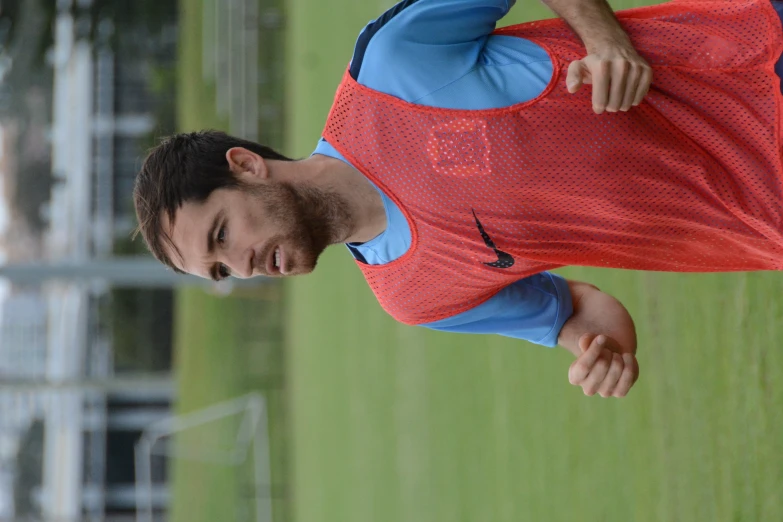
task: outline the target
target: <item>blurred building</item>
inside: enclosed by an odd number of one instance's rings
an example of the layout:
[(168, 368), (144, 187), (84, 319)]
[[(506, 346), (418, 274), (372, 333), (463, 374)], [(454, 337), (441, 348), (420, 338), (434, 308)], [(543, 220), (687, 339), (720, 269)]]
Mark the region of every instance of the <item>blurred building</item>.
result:
[[(44, 260), (80, 264), (140, 253), (142, 245), (128, 241), (135, 219), (129, 194), (145, 150), (155, 143), (155, 138), (175, 132), (178, 25), (178, 0), (2, 0), (0, 22), (0, 263), (21, 264)], [(171, 288), (116, 287), (102, 282), (79, 283), (53, 282), (9, 285), (0, 277), (0, 521), (22, 520), (130, 522), (136, 515), (134, 445), (146, 426), (169, 415), (174, 391), (171, 377), (173, 300)], [(282, 143), (282, 16), (276, 0), (263, 9), (258, 0), (201, 1), (203, 20), (202, 72), (206, 83), (216, 86), (215, 112), (231, 133), (280, 147)], [(166, 470), (161, 461), (152, 460), (154, 487), (147, 498), (161, 519), (169, 503)], [(143, 375), (155, 377), (136, 386), (113, 387), (117, 378), (133, 380)], [(44, 49), (45, 70), (30, 72)], [(6, 17), (15, 21), (10, 31)]]
[[(0, 520), (34, 520), (127, 522), (135, 519), (134, 445), (145, 426), (170, 414), (173, 389), (171, 381), (171, 314), (173, 300), (170, 289), (115, 289), (106, 284), (54, 282), (16, 287), (0, 282)], [(47, 260), (77, 263), (89, 259), (109, 259), (118, 253), (128, 254), (127, 239), (135, 223), (129, 195), (144, 150), (150, 146), (152, 135), (173, 132), (173, 120), (158, 110), (161, 105), (173, 106), (174, 84), (153, 93), (154, 75), (175, 68), (177, 35), (177, 1), (161, 0), (163, 17), (153, 31), (142, 23), (119, 28), (90, 1), (15, 1), (20, 25), (31, 31), (55, 9), (53, 38), (49, 56), (51, 84), (33, 86), (15, 83), (18, 106), (0, 121), (0, 198), (6, 200), (0, 206), (0, 262), (19, 263)], [(116, 330), (118, 302), (144, 306), (148, 316), (120, 318), (132, 326), (119, 333), (131, 336), (122, 340)], [(115, 389), (110, 384), (117, 375), (128, 379), (154, 371), (155, 386)], [(162, 513), (168, 502), (165, 469), (160, 468), (152, 501)], [(26, 47), (10, 45), (10, 58), (16, 67)], [(154, 333), (142, 321), (157, 317)], [(142, 342), (152, 335), (158, 340), (156, 344)], [(100, 1), (101, 8), (113, 2)]]

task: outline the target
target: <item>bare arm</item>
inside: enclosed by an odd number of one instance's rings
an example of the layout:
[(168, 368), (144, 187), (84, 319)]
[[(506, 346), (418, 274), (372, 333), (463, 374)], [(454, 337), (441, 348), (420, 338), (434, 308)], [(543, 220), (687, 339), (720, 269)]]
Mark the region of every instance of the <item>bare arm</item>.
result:
[(618, 21), (606, 0), (542, 0), (549, 8), (566, 21), (582, 40), (589, 54), (604, 46), (617, 44), (631, 46), (630, 40)]
[(619, 397), (625, 396), (638, 377), (638, 364), (635, 356), (637, 345), (635, 326), (630, 315), (624, 306), (615, 298), (601, 291), (593, 285), (582, 282), (569, 280), (568, 284), (572, 295), (573, 315), (566, 321), (558, 337), (558, 343), (577, 357), (569, 370), (569, 379), (572, 384), (581, 386), (587, 395), (598, 393), (604, 397), (614, 396)]
[(637, 344), (635, 326), (630, 315), (624, 306), (615, 298), (601, 291), (594, 285), (579, 281), (567, 280), (572, 295), (573, 309), (573, 315), (566, 321), (558, 337), (558, 343), (576, 356), (582, 355), (582, 351), (579, 347), (579, 339), (585, 334), (591, 334), (596, 335), (603, 334), (615, 340), (621, 353), (636, 353)]
[(605, 112), (627, 111), (633, 106), (639, 105), (649, 89), (652, 79), (652, 70), (649, 65), (635, 50), (630, 39), (618, 21), (606, 0), (542, 0), (549, 8), (566, 21), (581, 39), (585, 46), (587, 53), (586, 58), (570, 63), (566, 80), (569, 91), (573, 93), (579, 90), (583, 84), (593, 84), (593, 110), (599, 114)]

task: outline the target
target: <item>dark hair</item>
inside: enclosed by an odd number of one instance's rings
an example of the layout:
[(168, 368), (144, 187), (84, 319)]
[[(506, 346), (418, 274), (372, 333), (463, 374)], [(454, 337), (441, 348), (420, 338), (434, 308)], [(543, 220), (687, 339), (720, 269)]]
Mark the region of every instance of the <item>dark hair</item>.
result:
[(208, 130), (174, 135), (165, 138), (149, 152), (135, 181), (133, 200), (139, 225), (135, 232), (134, 237), (140, 233), (148, 248), (157, 259), (177, 272), (183, 272), (174, 263), (164, 247), (182, 257), (167, 231), (163, 230), (163, 215), (168, 216), (169, 223), (173, 223), (176, 211), (186, 202), (203, 203), (214, 190), (222, 188), (239, 188), (243, 185), (231, 172), (226, 157), (227, 151), (234, 147), (243, 147), (266, 159), (291, 161), (291, 159), (263, 145), (231, 136), (219, 131)]

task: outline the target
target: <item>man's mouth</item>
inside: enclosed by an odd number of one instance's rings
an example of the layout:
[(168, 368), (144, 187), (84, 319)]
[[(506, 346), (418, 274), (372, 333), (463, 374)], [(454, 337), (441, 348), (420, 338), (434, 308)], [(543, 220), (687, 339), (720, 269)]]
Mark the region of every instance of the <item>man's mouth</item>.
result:
[(284, 261), (283, 254), (279, 246), (272, 249), (266, 261), (266, 272), (270, 275), (281, 275), (281, 270), (282, 262)]

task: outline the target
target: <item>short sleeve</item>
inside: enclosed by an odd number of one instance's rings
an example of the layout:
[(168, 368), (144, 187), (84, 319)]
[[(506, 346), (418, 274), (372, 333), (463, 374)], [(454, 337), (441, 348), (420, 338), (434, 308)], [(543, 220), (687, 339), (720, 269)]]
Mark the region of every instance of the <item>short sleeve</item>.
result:
[(537, 344), (552, 347), (557, 345), (557, 338), (564, 324), (573, 313), (573, 308), (570, 291), (566, 279), (556, 274), (545, 271), (518, 281), (506, 287), (486, 302), (470, 310), (449, 318), (421, 325), (432, 329), (457, 333), (496, 334), (528, 341)]
[(410, 100), (432, 93), (468, 74), (480, 64), (480, 58), (488, 37), (495, 28), (496, 22), (508, 12), (510, 3), (505, 0), (405, 0), (397, 4), (364, 28), (356, 43), (350, 67), (351, 74), (359, 83), (380, 91)]

